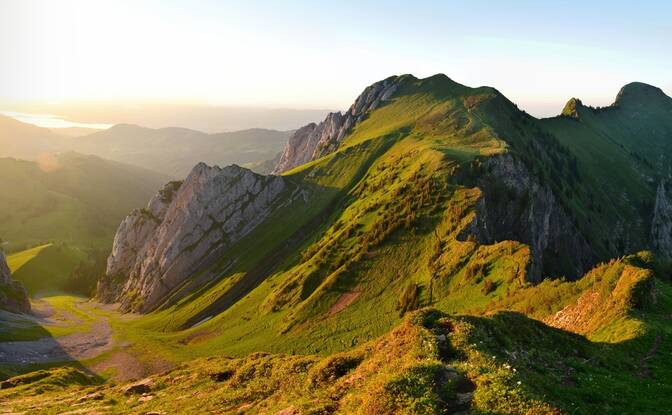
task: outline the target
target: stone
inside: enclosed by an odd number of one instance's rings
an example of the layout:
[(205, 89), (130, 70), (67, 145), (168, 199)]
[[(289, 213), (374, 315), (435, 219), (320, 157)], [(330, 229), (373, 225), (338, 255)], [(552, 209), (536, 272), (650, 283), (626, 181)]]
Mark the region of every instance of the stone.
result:
[(368, 112), (373, 111), (392, 98), (398, 89), (402, 78), (394, 76), (373, 84), (363, 91), (346, 113), (337, 112), (331, 113), (319, 124), (311, 123), (297, 130), (290, 138), (283, 152), (273, 173), (278, 174), (326, 155), (336, 150), (345, 137), (357, 123), (366, 118)]
[(672, 258), (672, 192), (667, 190), (668, 185), (662, 180), (657, 189), (657, 191), (651, 228), (651, 233), (652, 247), (657, 251), (667, 258)]
[(144, 379), (142, 380), (128, 385), (123, 388), (123, 393), (126, 395), (139, 395), (146, 394), (150, 392), (154, 386), (154, 382), (150, 379)]
[[(538, 282), (545, 276), (552, 272), (574, 279), (578, 278), (596, 262), (596, 256), (585, 237), (576, 226), (557, 200), (551, 188), (547, 185), (541, 183), (538, 178), (530, 173), (524, 163), (509, 153), (486, 158), (484, 165), (485, 173), (479, 180), (478, 186), (483, 192), (476, 205), (476, 215), (469, 227), (460, 235), (460, 239), (467, 239), (468, 235), (474, 235), (478, 243), (491, 244), (498, 241), (509, 240), (519, 241), (530, 246), (532, 259), (526, 277), (530, 282)], [(564, 270), (554, 270), (549, 264), (549, 255), (570, 259), (563, 264)], [(507, 189), (508, 200), (504, 203), (496, 197), (502, 187)]]
[(0, 309), (14, 313), (29, 313), (31, 309), (28, 293), (20, 282), (16, 281), (11, 278), (11, 272), (8, 266), (4, 252), (0, 248)]
[(279, 176), (263, 176), (241, 167), (234, 165), (221, 168), (200, 163), (194, 167), (184, 182), (171, 182), (149, 201), (147, 208), (134, 210), (120, 225), (115, 236), (111, 254), (108, 259), (106, 274), (98, 283), (98, 299), (104, 302), (119, 302), (122, 311), (148, 312), (156, 309), (166, 297), (189, 277), (215, 261), (227, 249), (262, 223), (278, 205), (281, 196), (288, 188), (287, 180)]

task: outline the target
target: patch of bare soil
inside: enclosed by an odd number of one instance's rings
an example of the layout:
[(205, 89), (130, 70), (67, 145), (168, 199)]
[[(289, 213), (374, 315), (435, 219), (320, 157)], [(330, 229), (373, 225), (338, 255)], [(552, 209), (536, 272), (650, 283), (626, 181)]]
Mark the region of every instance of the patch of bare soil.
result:
[(123, 351), (120, 351), (112, 354), (106, 359), (101, 362), (96, 364), (89, 369), (98, 375), (108, 370), (114, 370), (114, 374), (112, 378), (118, 381), (124, 382), (139, 379), (145, 376), (145, 371), (140, 361), (131, 354)]
[(343, 310), (347, 307), (358, 298), (361, 293), (361, 291), (356, 290), (352, 290), (341, 295), (337, 301), (333, 304), (328, 313), (328, 316), (331, 316)]

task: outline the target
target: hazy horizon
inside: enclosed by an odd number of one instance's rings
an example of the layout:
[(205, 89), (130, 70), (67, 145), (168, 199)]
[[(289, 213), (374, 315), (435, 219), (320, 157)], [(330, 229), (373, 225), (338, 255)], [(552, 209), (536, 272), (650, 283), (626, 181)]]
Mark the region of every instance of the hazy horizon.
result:
[[(527, 2), (503, 5), (421, 2), (411, 5), (394, 3), (381, 8), (370, 2), (343, 2), (334, 8), (302, 1), (249, 5), (205, 0), (196, 6), (185, 1), (159, 2), (128, 2), (11, 0), (0, 3), (0, 55), (5, 63), (0, 80), (0, 110), (36, 114), (52, 114), (77, 123), (114, 124), (128, 122), (154, 127), (176, 126), (214, 131), (256, 127), (291, 129), (310, 121), (318, 121), (326, 110), (345, 110), (367, 85), (394, 74), (411, 73), (421, 78), (440, 72), (467, 86), (494, 86), (531, 115), (544, 117), (558, 114), (569, 97), (580, 97), (587, 105), (602, 106), (610, 104), (621, 87), (634, 80), (652, 84), (671, 94), (672, 84), (668, 73), (672, 62), (665, 40), (672, 38), (670, 23), (672, 5), (653, 1), (629, 9), (626, 3), (541, 5)], [(222, 115), (227, 108), (242, 111), (227, 125), (203, 120)], [(161, 116), (132, 117), (133, 107), (163, 114), (173, 122), (163, 122)], [(288, 117), (286, 122), (260, 117), (268, 111)], [(249, 124), (246, 118), (256, 118), (256, 125)]]

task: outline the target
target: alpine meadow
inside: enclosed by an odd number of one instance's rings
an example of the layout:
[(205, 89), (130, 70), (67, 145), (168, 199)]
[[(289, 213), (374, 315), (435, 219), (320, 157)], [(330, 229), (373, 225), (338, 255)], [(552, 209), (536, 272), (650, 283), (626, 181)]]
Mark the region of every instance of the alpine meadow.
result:
[[(615, 4), (606, 12), (597, 2), (581, 5), (585, 20), (554, 6), (422, 3), (422, 9), (396, 3), (381, 11), (369, 3), (333, 5), (299, 2), (244, 6), (218, 2), (186, 3), (12, 0), (0, 6), (22, 48), (39, 54), (59, 75), (31, 69), (28, 58), (0, 42), (0, 55), (26, 66), (22, 72), (7, 69), (0, 97), (0, 414), (270, 414), (279, 415), (476, 414), (672, 414), (672, 107), (669, 54), (657, 49), (672, 37), (669, 5), (650, 1), (638, 6)], [(188, 129), (171, 123), (157, 129), (131, 124), (158, 102), (167, 105), (161, 119), (193, 120)], [(210, 131), (219, 111), (222, 120), (235, 120), (235, 130)], [(504, 80), (500, 86), (470, 87), (480, 79)], [(341, 111), (319, 109), (339, 107), (344, 91), (354, 91)], [(288, 130), (286, 125), (304, 117), (319, 117)], [(552, 116), (542, 108), (551, 101), (556, 109)], [(465, 21), (482, 15), (477, 28)], [(48, 52), (58, 38), (59, 54)]]

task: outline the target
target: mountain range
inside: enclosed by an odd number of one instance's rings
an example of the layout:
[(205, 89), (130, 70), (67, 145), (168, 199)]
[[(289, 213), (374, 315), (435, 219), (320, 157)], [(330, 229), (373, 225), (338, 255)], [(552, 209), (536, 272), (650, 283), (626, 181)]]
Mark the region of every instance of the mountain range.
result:
[[(118, 124), (108, 129), (95, 132), (88, 130), (69, 130), (61, 133), (59, 129), (47, 129), (24, 123), (5, 116), (0, 116), (0, 157), (12, 157), (20, 159), (35, 160), (46, 153), (67, 152), (72, 151), (84, 154), (90, 154), (106, 159), (134, 165), (166, 174), (176, 178), (184, 177), (195, 164), (202, 162), (213, 164), (226, 165), (234, 163), (255, 166), (272, 159), (281, 151), (291, 132), (262, 129), (250, 129), (239, 131), (210, 134), (183, 128), (169, 128), (153, 129), (127, 124)], [(79, 135), (78, 131), (85, 134)]]
[[(120, 412), (170, 411), (296, 414), (322, 413), (393, 414), (479, 413), (516, 414), (669, 413), (672, 384), (672, 324), (672, 196), (670, 163), (672, 155), (672, 99), (655, 87), (641, 83), (625, 84), (609, 107), (593, 108), (572, 97), (558, 116), (541, 120), (528, 115), (493, 87), (470, 88), (440, 74), (420, 80), (412, 75), (391, 76), (366, 88), (345, 113), (331, 113), (320, 123), (311, 123), (290, 134), (270, 176), (235, 165), (220, 167), (198, 163), (183, 180), (164, 183), (142, 208), (133, 209), (118, 227), (105, 272), (98, 282), (96, 300), (118, 304), (123, 315), (114, 320), (118, 338), (129, 339), (125, 352), (150, 353), (179, 366), (123, 387), (107, 383), (99, 387), (77, 367), (45, 372), (39, 385), (19, 375), (7, 380), (14, 410), (25, 410), (40, 400), (56, 412), (77, 401), (94, 411), (106, 402)], [(63, 378), (74, 379), (69, 388), (38, 397), (38, 390)], [(84, 386), (87, 396), (71, 398)]]

